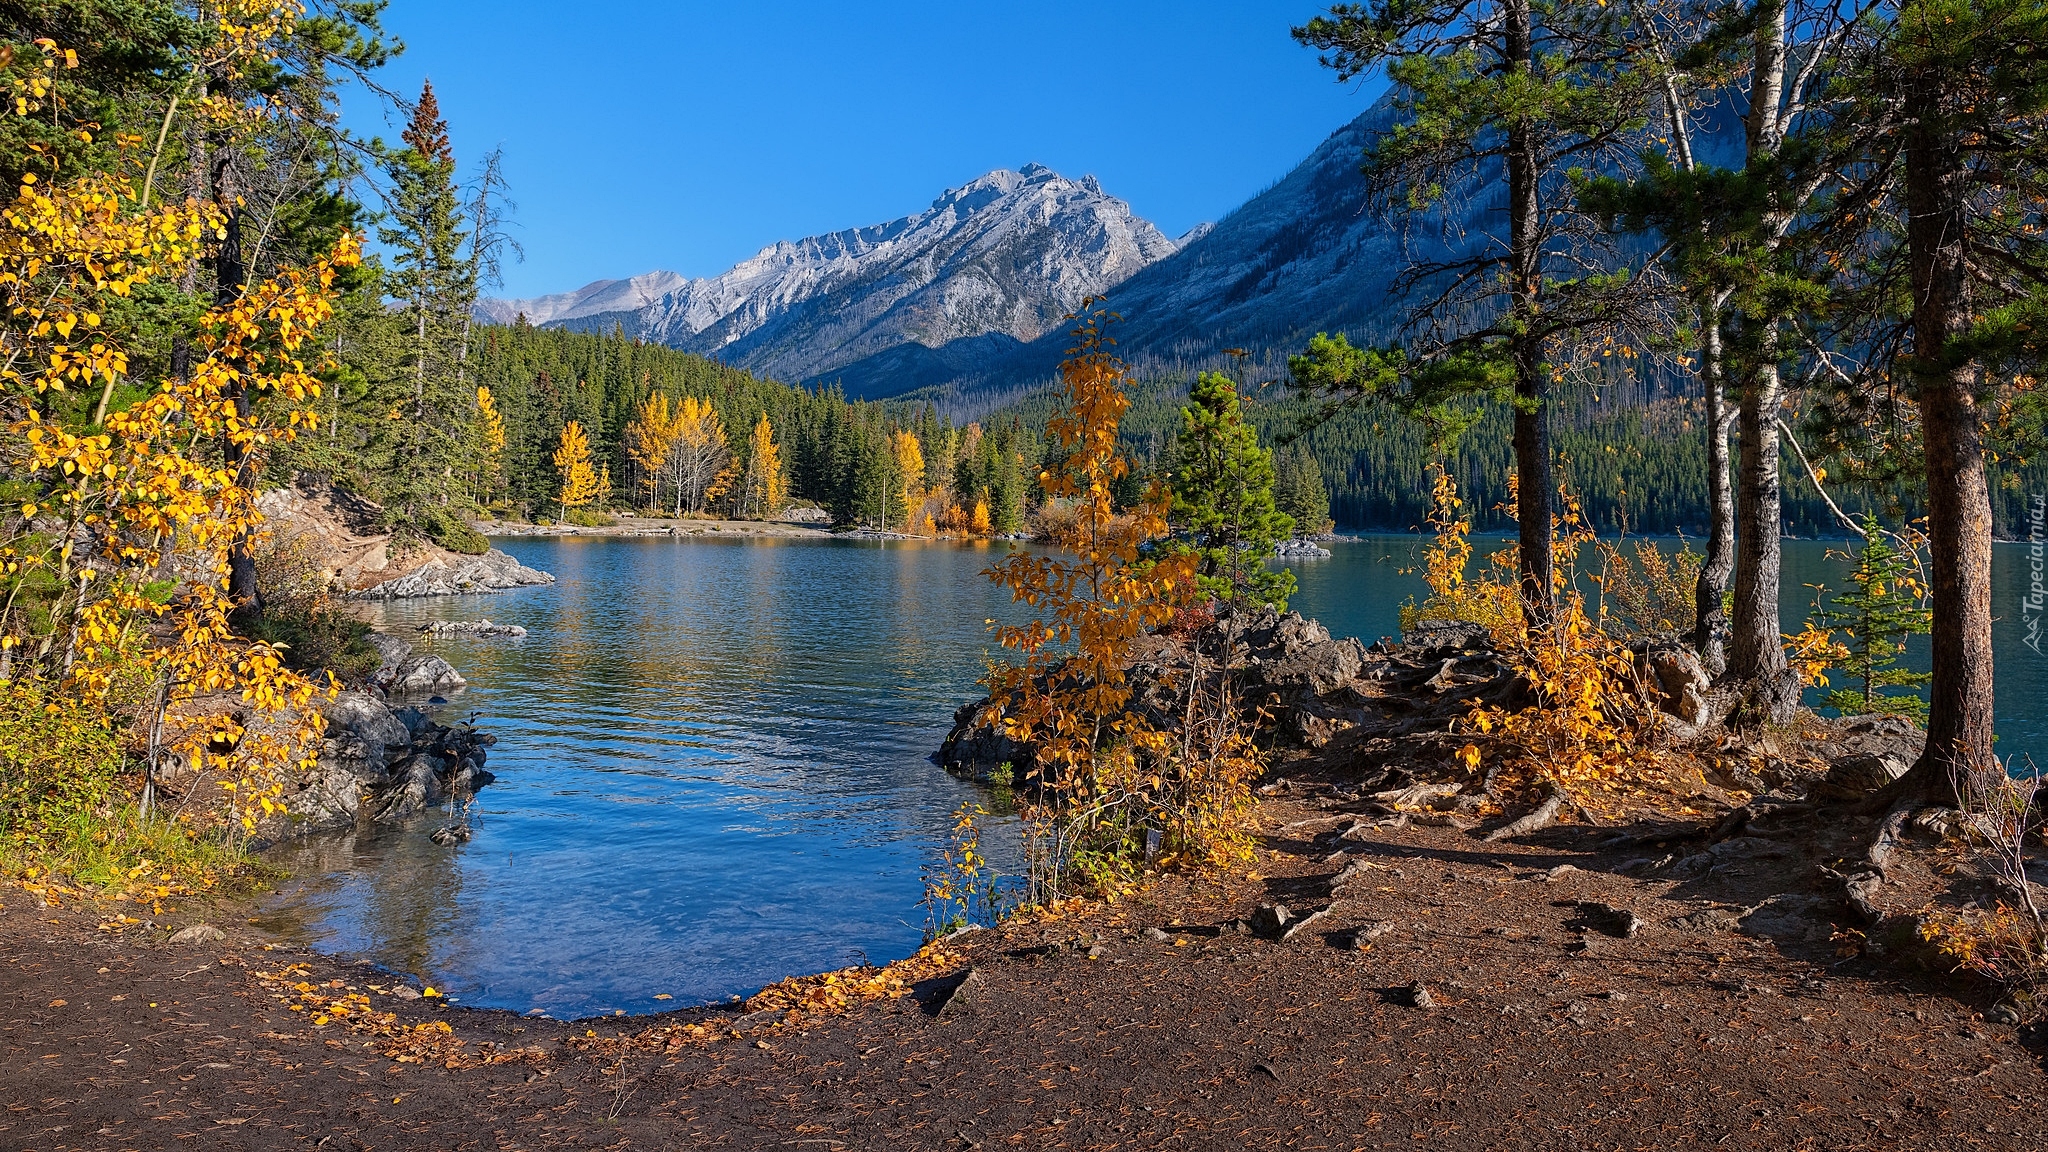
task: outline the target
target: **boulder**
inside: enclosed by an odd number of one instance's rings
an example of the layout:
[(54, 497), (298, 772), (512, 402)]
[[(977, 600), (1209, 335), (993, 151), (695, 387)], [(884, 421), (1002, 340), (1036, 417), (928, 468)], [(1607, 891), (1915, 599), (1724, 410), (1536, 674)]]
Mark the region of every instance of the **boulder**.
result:
[(389, 697), (428, 697), (453, 691), (466, 686), (466, 681), (446, 660), (434, 654), (417, 652), (409, 642), (397, 637), (373, 632), (367, 638), (382, 656), (379, 668), (370, 677), (371, 684)]
[(1874, 753), (1855, 753), (1832, 760), (1827, 773), (1818, 790), (1839, 798), (1857, 798), (1878, 790), (1901, 778), (1911, 766), (1907, 761), (1891, 753), (1878, 752)]
[(1490, 652), (1493, 647), (1492, 633), (1483, 625), (1469, 621), (1447, 620), (1422, 620), (1403, 633), (1402, 644), (1426, 659), (1438, 659), (1467, 652)]
[(1690, 649), (1668, 644), (1649, 648), (1637, 658), (1637, 670), (1644, 684), (1656, 691), (1660, 710), (1692, 726), (1703, 726), (1709, 718), (1708, 695), (1713, 684), (1699, 658)]
[(176, 944), (201, 944), (223, 940), (226, 934), (219, 928), (205, 924), (196, 924), (180, 930), (170, 937), (170, 942)]
[(410, 745), (413, 734), (386, 706), (364, 691), (342, 691), (322, 709), (327, 721), (327, 738), (334, 744), (337, 763), (366, 778), (381, 775), (396, 751)]
[(430, 654), (414, 654), (401, 664), (389, 682), (384, 685), (386, 693), (395, 697), (422, 697), (446, 694), (467, 686), (464, 678), (442, 657)]

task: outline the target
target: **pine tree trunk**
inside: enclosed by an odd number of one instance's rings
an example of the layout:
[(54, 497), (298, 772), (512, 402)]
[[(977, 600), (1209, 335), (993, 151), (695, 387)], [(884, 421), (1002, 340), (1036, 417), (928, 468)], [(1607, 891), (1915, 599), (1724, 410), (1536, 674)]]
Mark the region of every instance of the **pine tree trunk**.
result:
[(1905, 173), (1908, 242), (1913, 296), (1914, 373), (1925, 453), (1932, 608), (1932, 675), (1927, 743), (1919, 762), (1890, 791), (1892, 796), (1954, 803), (1953, 779), (1964, 773), (1994, 771), (1994, 666), (1991, 639), (1992, 519), (1986, 480), (1979, 404), (1980, 365), (1951, 361), (1950, 342), (1969, 327), (1968, 225), (1964, 215), (1965, 166), (1959, 141), (1939, 128), (1939, 83), (1934, 77), (1921, 77), (1908, 89)]
[(1702, 332), (1700, 372), (1704, 403), (1709, 525), (1705, 559), (1696, 582), (1696, 621), (1694, 645), (1708, 674), (1718, 676), (1726, 667), (1725, 638), (1729, 620), (1724, 601), (1736, 563), (1735, 507), (1730, 472), (1730, 426), (1719, 306), (1708, 300), (1699, 307)]
[[(1509, 126), (1507, 160), (1510, 226), (1510, 321), (1524, 329), (1509, 340), (1517, 396), (1512, 438), (1517, 478), (1518, 549), (1524, 613), (1531, 628), (1547, 624), (1554, 611), (1552, 534), (1554, 507), (1547, 401), (1548, 384), (1542, 362), (1541, 338), (1526, 330), (1536, 319), (1541, 272), (1541, 248), (1538, 167), (1533, 127), (1524, 119)], [(1533, 27), (1529, 0), (1508, 0), (1504, 56), (1510, 73), (1526, 72), (1533, 50)]]

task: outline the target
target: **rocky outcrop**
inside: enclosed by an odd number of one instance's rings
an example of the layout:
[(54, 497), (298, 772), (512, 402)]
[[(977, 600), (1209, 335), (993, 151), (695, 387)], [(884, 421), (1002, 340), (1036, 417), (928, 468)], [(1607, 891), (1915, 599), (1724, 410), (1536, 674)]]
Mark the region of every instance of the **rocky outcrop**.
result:
[[(1161, 634), (1142, 638), (1128, 673), (1133, 692), (1132, 708), (1160, 728), (1176, 725), (1186, 709), (1185, 689), (1198, 663), (1210, 674), (1226, 660), (1235, 671), (1237, 696), (1249, 708), (1263, 708), (1277, 736), (1296, 747), (1322, 748), (1340, 733), (1353, 732), (1366, 750), (1423, 733), (1442, 733), (1478, 699), (1511, 703), (1521, 689), (1519, 677), (1500, 665), (1484, 627), (1454, 622), (1424, 624), (1398, 645), (1384, 642), (1370, 647), (1353, 638), (1333, 638), (1321, 624), (1297, 614), (1258, 610), (1224, 615), (1188, 636)], [(953, 772), (984, 780), (1002, 763), (1019, 769), (1031, 760), (1031, 750), (986, 723), (987, 699), (963, 706), (935, 760)]]
[(315, 768), (284, 798), (287, 812), (259, 829), (260, 836), (273, 841), (288, 833), (355, 828), (369, 823), (400, 821), (448, 798), (464, 801), (495, 778), (484, 769), (485, 751), (496, 739), (465, 724), (453, 727), (436, 723), (415, 707), (394, 709), (367, 692), (345, 691), (325, 707), (327, 733)]
[(1329, 559), (1333, 555), (1331, 551), (1306, 538), (1295, 538), (1280, 542), (1275, 546), (1274, 555), (1281, 559)]
[(420, 625), (418, 630), (423, 636), (436, 637), (466, 635), (523, 638), (528, 634), (523, 626), (494, 623), (485, 619), (478, 621), (436, 621)]
[(382, 633), (371, 633), (367, 638), (383, 657), (380, 666), (369, 678), (370, 685), (387, 697), (401, 699), (426, 698), (443, 695), (466, 686), (466, 681), (446, 660), (434, 654), (417, 652), (408, 641)]
[(494, 548), (481, 556), (437, 555), (405, 575), (353, 593), (357, 598), (384, 600), (480, 593), (551, 584), (555, 580), (551, 574), (527, 567), (506, 553)]

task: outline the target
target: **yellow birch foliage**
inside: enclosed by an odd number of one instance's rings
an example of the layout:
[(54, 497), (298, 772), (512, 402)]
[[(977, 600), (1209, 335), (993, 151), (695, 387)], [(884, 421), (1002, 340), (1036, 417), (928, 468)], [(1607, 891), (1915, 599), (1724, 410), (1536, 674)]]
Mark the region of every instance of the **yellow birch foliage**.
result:
[[(228, 555), (232, 544), (261, 530), (249, 475), (230, 472), (206, 448), (227, 442), (241, 449), (246, 471), (260, 471), (269, 447), (313, 426), (319, 384), (300, 354), (334, 310), (334, 270), (359, 261), (359, 243), (346, 236), (327, 260), (253, 286), (239, 301), (206, 314), (196, 343), (205, 355), (184, 381), (170, 380), (151, 398), (105, 418), (100, 432), (77, 433), (46, 421), (32, 408), (10, 425), (10, 456), (21, 475), (41, 485), (43, 506), (23, 506), (23, 531), (3, 549), (10, 575), (37, 565), (55, 573), (64, 591), (36, 653), (47, 666), (61, 636), (76, 636), (63, 659), (66, 690), (107, 704), (119, 678), (140, 666), (167, 679), (173, 704), (223, 694), (247, 707), (219, 710), (175, 734), (172, 747), (192, 766), (221, 774), (229, 809), (246, 827), (279, 810), (285, 772), (312, 767), (325, 725), (313, 701), (335, 689), (289, 671), (275, 647), (236, 637), (229, 620)], [(151, 593), (174, 548), (176, 562), (195, 578), (173, 599)], [(9, 599), (0, 644), (10, 651), (28, 639)], [(33, 531), (37, 516), (62, 519), (65, 529), (51, 534)], [(94, 543), (82, 553), (72, 542), (82, 537)], [(235, 397), (249, 398), (246, 414)]]
[(1555, 789), (1587, 809), (1611, 808), (1653, 786), (1670, 788), (1681, 763), (1658, 748), (1653, 739), (1662, 717), (1645, 695), (1627, 640), (1608, 627), (1603, 608), (1589, 616), (1583, 594), (1573, 585), (1578, 553), (1595, 538), (1570, 490), (1561, 486), (1557, 536), (1553, 536), (1555, 614), (1549, 622), (1532, 628), (1521, 610), (1515, 549), (1511, 546), (1495, 554), (1487, 571), (1475, 579), (1467, 577), (1469, 523), (1448, 473), (1433, 465), (1435, 540), (1427, 552), (1426, 579), (1433, 593), (1420, 609), (1403, 609), (1404, 629), (1419, 619), (1463, 619), (1486, 625), (1503, 657), (1528, 682), (1536, 702), (1518, 711), (1492, 706), (1475, 708), (1463, 725), (1480, 738), (1462, 748), (1459, 757), (1473, 772), (1487, 764), (1500, 790), (1533, 792)]
[(587, 436), (576, 421), (570, 421), (562, 428), (558, 446), (551, 459), (563, 483), (557, 500), (564, 510), (588, 505), (597, 495), (600, 483), (599, 477), (591, 465), (591, 455)]
[(989, 507), (987, 490), (984, 488), (982, 492), (976, 499), (967, 530), (973, 537), (985, 539), (993, 534), (993, 527)]
[(729, 491), (737, 476), (722, 420), (709, 400), (685, 395), (677, 407), (677, 435), (669, 450), (667, 467), (678, 498), (679, 512), (700, 513)]

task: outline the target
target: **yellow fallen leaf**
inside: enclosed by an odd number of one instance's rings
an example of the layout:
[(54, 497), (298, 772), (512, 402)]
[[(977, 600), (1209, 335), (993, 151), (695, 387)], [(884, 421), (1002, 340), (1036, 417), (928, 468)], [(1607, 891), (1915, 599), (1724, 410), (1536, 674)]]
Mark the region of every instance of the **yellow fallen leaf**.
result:
[(670, 1000), (674, 998), (669, 994), (664, 993), (662, 994), (656, 994), (653, 998), (656, 1000)]

